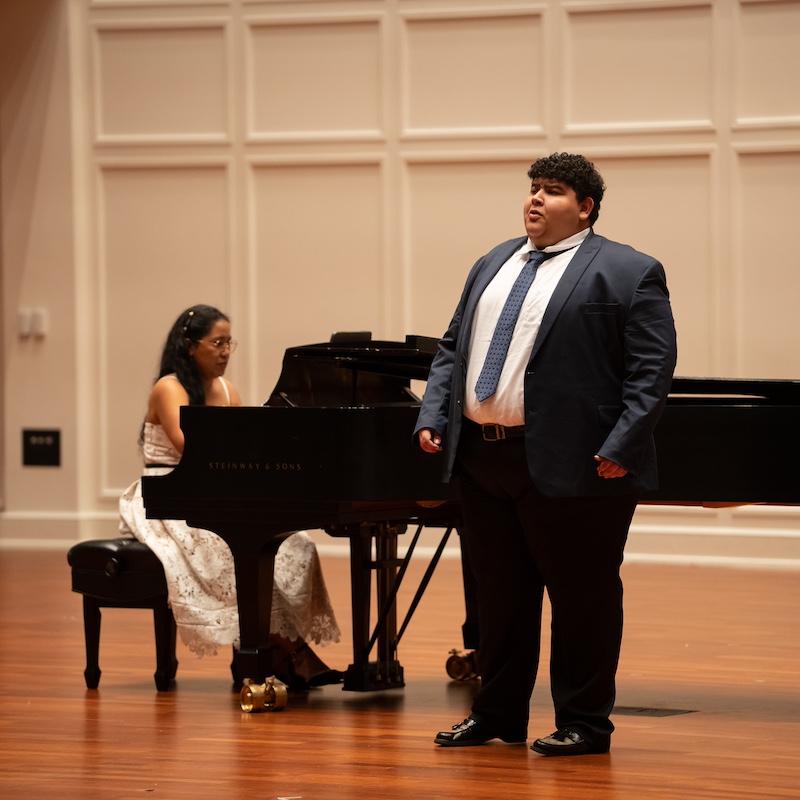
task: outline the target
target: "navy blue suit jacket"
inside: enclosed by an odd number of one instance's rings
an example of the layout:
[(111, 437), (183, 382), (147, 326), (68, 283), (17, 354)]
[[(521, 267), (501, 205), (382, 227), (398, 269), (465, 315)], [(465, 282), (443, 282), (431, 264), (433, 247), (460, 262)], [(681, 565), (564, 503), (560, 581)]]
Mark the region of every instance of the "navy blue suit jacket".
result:
[[(676, 337), (663, 266), (651, 257), (591, 232), (571, 260), (548, 305), (526, 369), (524, 390), (526, 459), (536, 487), (549, 496), (583, 496), (634, 493), (657, 488), (657, 468), (653, 432), (669, 392), (676, 359)], [(434, 357), (415, 432), (428, 427), (442, 434), (444, 446), (443, 479), (448, 480), (453, 473), (458, 439), (461, 429), (468, 351), (474, 314), (480, 296), (505, 261), (528, 240), (524, 236), (498, 245), (475, 264), (467, 279), (459, 305)], [(629, 470), (623, 479), (603, 479), (596, 474), (595, 453)]]

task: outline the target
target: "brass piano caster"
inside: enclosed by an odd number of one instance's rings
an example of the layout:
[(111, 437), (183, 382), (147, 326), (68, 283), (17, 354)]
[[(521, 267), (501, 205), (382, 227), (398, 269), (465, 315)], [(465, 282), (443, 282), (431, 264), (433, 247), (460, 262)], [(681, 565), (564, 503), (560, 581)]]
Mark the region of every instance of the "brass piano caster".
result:
[(478, 678), (478, 671), (475, 651), (464, 653), (456, 649), (450, 650), (450, 657), (447, 659), (446, 666), (447, 675), (454, 680), (463, 681), (472, 680)]
[(262, 685), (248, 679), (243, 680), (243, 687), (240, 693), (240, 703), (242, 710), (248, 713), (259, 711), (280, 711), (287, 705), (288, 699), (287, 686), (273, 676), (266, 680)]

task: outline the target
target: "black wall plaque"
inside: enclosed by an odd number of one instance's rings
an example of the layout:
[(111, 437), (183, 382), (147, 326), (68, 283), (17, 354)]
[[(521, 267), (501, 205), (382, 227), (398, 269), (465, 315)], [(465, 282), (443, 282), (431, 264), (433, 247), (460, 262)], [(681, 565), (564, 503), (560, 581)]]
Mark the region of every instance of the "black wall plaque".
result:
[(23, 455), (22, 466), (60, 466), (60, 430), (56, 429), (23, 429), (22, 433)]

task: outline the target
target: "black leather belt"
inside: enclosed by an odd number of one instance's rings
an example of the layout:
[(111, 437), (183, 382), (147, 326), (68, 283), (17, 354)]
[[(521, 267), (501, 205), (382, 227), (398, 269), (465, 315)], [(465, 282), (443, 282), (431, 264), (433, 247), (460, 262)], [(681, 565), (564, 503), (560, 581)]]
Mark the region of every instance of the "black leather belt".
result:
[(489, 442), (493, 442), (502, 441), (511, 438), (524, 436), (525, 432), (525, 426), (505, 426), (498, 424), (478, 424), (464, 416), (464, 423), (470, 428), (481, 433), (483, 440)]

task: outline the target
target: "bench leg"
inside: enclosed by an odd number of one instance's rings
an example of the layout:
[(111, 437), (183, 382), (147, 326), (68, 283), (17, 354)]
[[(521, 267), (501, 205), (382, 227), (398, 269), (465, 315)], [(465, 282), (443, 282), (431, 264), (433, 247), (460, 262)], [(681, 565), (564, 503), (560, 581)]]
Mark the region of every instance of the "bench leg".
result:
[(83, 600), (85, 642), (86, 650), (86, 667), (84, 674), (87, 688), (96, 689), (99, 684), (101, 673), (99, 666), (99, 646), (101, 619), (100, 606), (94, 598), (84, 595)]
[(153, 609), (156, 647), (156, 653), (157, 669), (154, 675), (157, 691), (169, 691), (170, 685), (176, 674), (178, 665), (176, 657), (176, 622), (166, 600), (156, 603)]

